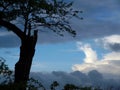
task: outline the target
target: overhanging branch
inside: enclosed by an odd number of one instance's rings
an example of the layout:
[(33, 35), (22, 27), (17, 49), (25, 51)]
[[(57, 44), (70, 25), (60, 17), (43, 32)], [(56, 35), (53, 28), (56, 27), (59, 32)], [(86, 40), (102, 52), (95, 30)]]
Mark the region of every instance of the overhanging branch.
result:
[(11, 23), (4, 20), (0, 19), (0, 26), (6, 27), (8, 29), (12, 31), (21, 39), (23, 39), (25, 36), (24, 32), (22, 32), (22, 30), (18, 28), (18, 27)]

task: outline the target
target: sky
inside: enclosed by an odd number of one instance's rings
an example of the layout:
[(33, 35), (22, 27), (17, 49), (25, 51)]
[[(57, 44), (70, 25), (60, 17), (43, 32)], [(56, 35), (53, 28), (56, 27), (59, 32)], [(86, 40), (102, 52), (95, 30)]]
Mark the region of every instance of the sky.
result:
[[(86, 73), (87, 73), (93, 70), (96, 70), (103, 74), (109, 74), (113, 75), (118, 76), (120, 75), (120, 8), (120, 0), (74, 0), (73, 8), (78, 10), (82, 10), (84, 12), (83, 13), (79, 15), (85, 19), (81, 20), (74, 18), (70, 20), (71, 24), (71, 25), (77, 33), (76, 37), (74, 38), (68, 34), (67, 34), (63, 37), (61, 37), (51, 32), (47, 33), (43, 32), (39, 32), (38, 42), (36, 48), (36, 52), (34, 57), (32, 66), (31, 71), (34, 72), (45, 72), (60, 71), (71, 72), (76, 71), (80, 71)], [(14, 66), (17, 61), (18, 61), (19, 57), (19, 53), (20, 41), (14, 33), (10, 32), (8, 32), (4, 27), (0, 27), (0, 57), (4, 58), (9, 67), (13, 70), (14, 70)]]

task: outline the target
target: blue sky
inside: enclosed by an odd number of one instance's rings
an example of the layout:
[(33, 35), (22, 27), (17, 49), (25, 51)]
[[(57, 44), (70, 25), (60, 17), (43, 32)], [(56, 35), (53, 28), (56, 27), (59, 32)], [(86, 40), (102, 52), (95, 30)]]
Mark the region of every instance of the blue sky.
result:
[[(70, 72), (78, 70), (84, 72), (88, 72), (91, 70), (97, 70), (102, 73), (109, 73), (117, 75), (120, 75), (120, 23), (120, 9), (119, 11), (120, 5), (120, 1), (118, 0), (90, 0), (92, 1), (86, 0), (74, 0), (74, 4), (73, 6), (75, 9), (82, 10), (83, 12), (84, 13), (79, 15), (84, 18), (83, 20), (79, 20), (74, 18), (70, 20), (71, 22), (71, 26), (76, 30), (77, 34), (78, 35), (74, 38), (67, 34), (63, 37), (58, 36), (54, 33), (47, 33), (39, 32), (39, 37), (38, 42), (36, 48), (36, 53), (34, 57), (33, 63), (31, 71), (39, 72), (44, 71), (44, 72), (59, 71), (63, 71)], [(10, 68), (14, 69), (14, 65), (17, 61), (19, 57), (19, 50), (20, 42), (18, 38), (11, 32), (6, 31), (3, 27), (0, 32), (0, 57), (2, 57), (6, 59), (6, 63), (10, 66)], [(107, 69), (107, 72), (104, 70)]]

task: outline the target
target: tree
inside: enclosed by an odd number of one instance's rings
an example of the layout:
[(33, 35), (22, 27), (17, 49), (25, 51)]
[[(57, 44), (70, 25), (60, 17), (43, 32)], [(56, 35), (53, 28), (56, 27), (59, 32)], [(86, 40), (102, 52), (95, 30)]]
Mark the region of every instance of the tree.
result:
[[(42, 28), (39, 27), (45, 27), (61, 36), (63, 36), (63, 32), (67, 32), (74, 36), (76, 35), (76, 33), (71, 27), (69, 21), (73, 16), (77, 17), (77, 15), (78, 11), (72, 9), (71, 5), (72, 7), (73, 2), (66, 2), (62, 0), (1, 0), (0, 3), (0, 26), (4, 27), (13, 32), (20, 38), (21, 42), (20, 51), (20, 55), (19, 60), (15, 65), (15, 79), (14, 83), (18, 83), (18, 84), (22, 82), (23, 83), (26, 85), (28, 78), (29, 80), (29, 75), (33, 57), (35, 53), (35, 46), (36, 46), (38, 30)], [(19, 20), (22, 20), (22, 23), (24, 28), (21, 29), (21, 28), (17, 26), (17, 24), (12, 21), (19, 22)], [(25, 87), (23, 87), (22, 90), (25, 90)]]
[(55, 90), (55, 87), (59, 86), (59, 83), (56, 81), (54, 81), (50, 86), (51, 90)]
[(82, 89), (78, 89), (80, 88), (72, 84), (67, 84), (65, 85), (63, 90), (80, 90)]
[(4, 59), (0, 57), (0, 87), (5, 84), (12, 83), (12, 72), (9, 68), (7, 64), (5, 64), (5, 60)]

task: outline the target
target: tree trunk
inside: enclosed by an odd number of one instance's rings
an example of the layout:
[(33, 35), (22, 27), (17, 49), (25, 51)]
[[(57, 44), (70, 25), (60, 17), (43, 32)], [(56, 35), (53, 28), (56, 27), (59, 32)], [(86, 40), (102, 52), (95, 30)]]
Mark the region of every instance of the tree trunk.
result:
[(20, 85), (19, 89), (16, 90), (26, 90), (27, 80), (28, 82), (31, 67), (32, 63), (33, 55), (34, 57), (36, 43), (37, 39), (37, 31), (34, 31), (34, 35), (32, 36), (25, 35), (27, 36), (23, 39), (21, 39), (20, 55), (19, 61), (15, 64), (15, 81), (14, 82), (17, 86)]
[(15, 25), (0, 18), (0, 26), (3, 26), (12, 31), (21, 39), (20, 55), (19, 61), (15, 64), (15, 80), (14, 82), (16, 87), (17, 85), (17, 89), (14, 90), (26, 90), (27, 80), (28, 82), (29, 76), (29, 75), (31, 67), (33, 57), (35, 52), (35, 48), (37, 40), (37, 36), (38, 30), (34, 30), (34, 32), (32, 36), (31, 33), (31, 25), (29, 24), (28, 32), (24, 32), (16, 26)]

